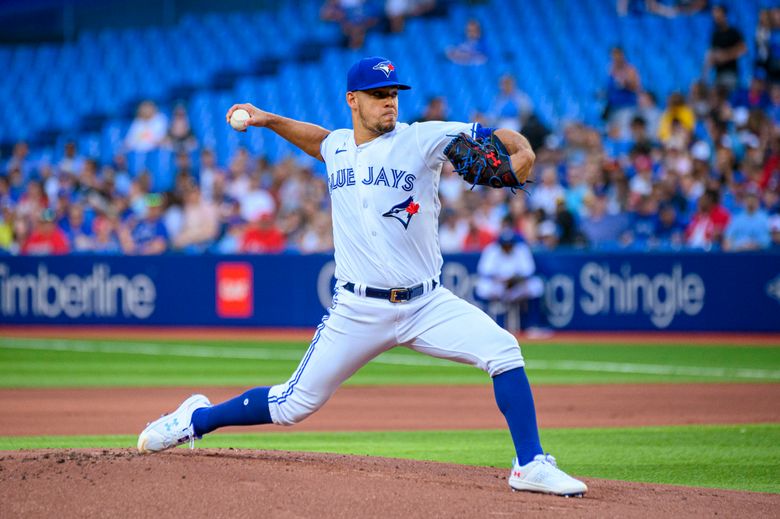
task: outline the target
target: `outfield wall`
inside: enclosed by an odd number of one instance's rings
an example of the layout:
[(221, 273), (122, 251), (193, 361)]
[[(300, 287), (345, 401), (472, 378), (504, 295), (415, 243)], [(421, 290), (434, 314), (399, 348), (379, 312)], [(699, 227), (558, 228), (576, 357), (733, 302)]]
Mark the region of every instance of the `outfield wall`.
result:
[[(108, 257), (71, 255), (58, 257), (0, 257), (0, 322), (7, 324), (132, 324), (182, 326), (229, 326), (310, 327), (319, 322), (330, 301), (334, 281), (331, 255), (205, 256)], [(538, 270), (546, 279), (546, 303), (550, 323), (554, 328), (572, 330), (780, 331), (780, 253), (721, 254), (717, 253), (608, 253), (557, 252), (536, 254)], [(475, 270), (479, 255), (455, 255), (446, 257), (441, 282), (458, 295), (474, 302)], [(502, 321), (505, 308), (476, 301), (489, 313)]]

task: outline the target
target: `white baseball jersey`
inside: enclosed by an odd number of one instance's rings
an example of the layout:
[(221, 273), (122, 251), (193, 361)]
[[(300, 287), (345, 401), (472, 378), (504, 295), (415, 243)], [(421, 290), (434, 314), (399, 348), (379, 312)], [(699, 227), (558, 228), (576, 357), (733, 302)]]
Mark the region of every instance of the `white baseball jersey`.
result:
[[(437, 191), (446, 145), (459, 133), (475, 134), (477, 124), (428, 122), (411, 124), (397, 124), (395, 130), (356, 147), (353, 130), (335, 130), (321, 143), (321, 154), (327, 165), (332, 206), (337, 281), (333, 304), (318, 327), (312, 342), (298, 367), (288, 381), (269, 389), (269, 411), (274, 424), (291, 425), (304, 419), (322, 406), (343, 381), (376, 356), (400, 344), (431, 356), (473, 365), (493, 376), (524, 365), (516, 339), (475, 306), (457, 297), (444, 287), (428, 282), (439, 278), (442, 262), (438, 239), (438, 219), (440, 207)], [(424, 293), (406, 302), (394, 303), (387, 299), (368, 297), (360, 287), (385, 289), (417, 286), (424, 285)], [(355, 283), (354, 292), (344, 288), (345, 283)]]
[(442, 264), (438, 238), (439, 208), (438, 187), (441, 168), (446, 158), (443, 153), (444, 148), (459, 133), (475, 134), (477, 123), (425, 122), (412, 124), (398, 123), (395, 130), (356, 147), (353, 130), (345, 129), (333, 131), (321, 144), (321, 154), (327, 166), (328, 183), (332, 201), (333, 227), (337, 280), (381, 288), (410, 287), (439, 277)]

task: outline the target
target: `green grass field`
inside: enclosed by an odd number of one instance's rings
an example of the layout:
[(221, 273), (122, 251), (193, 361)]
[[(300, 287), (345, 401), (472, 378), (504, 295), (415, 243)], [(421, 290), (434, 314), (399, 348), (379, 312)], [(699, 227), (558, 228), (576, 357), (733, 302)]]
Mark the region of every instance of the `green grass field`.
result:
[[(283, 381), (294, 369), (308, 346), (304, 343), (185, 341), (135, 341), (57, 340), (0, 338), (0, 387), (72, 387), (185, 385), (189, 386), (232, 385), (241, 387)], [(780, 493), (780, 424), (759, 425), (590, 429), (548, 429), (541, 431), (545, 447), (556, 455), (565, 469), (581, 476)], [(780, 383), (780, 344), (776, 347), (753, 347), (723, 344), (711, 348), (679, 344), (654, 346), (557, 344), (523, 346), (533, 384), (704, 382), (747, 382)], [(217, 434), (200, 441), (199, 446), (315, 451), (409, 458), (507, 468), (513, 454), (507, 431), (434, 431), (430, 432), (354, 433), (316, 433), (274, 432), (238, 435)], [(400, 347), (374, 360), (354, 376), (348, 384), (487, 384), (490, 380), (479, 370), (425, 357)], [(0, 449), (107, 447), (134, 447), (136, 436), (83, 436), (75, 437), (0, 437)]]
[[(242, 386), (280, 382), (293, 372), (309, 344), (288, 342), (237, 343), (206, 341), (132, 341), (60, 340), (0, 338), (0, 387), (44, 387), (222, 385)], [(634, 383), (657, 382), (780, 382), (780, 347), (721, 346), (709, 348), (679, 344), (654, 346), (557, 344), (523, 345), (529, 376), (534, 384)], [(421, 355), (405, 348), (397, 348), (373, 360), (346, 383), (355, 385), (410, 384), (486, 384), (490, 381), (485, 374), (473, 368)]]
[[(547, 429), (542, 431), (542, 439), (547, 449), (555, 453), (564, 469), (576, 475), (610, 479), (780, 493), (780, 451), (780, 424), (763, 425), (585, 429)], [(503, 430), (474, 431), (346, 432), (339, 433), (279, 432), (244, 434), (214, 434), (198, 442), (198, 448), (229, 448), (325, 452), (415, 459), (472, 465), (509, 468), (513, 453), (508, 432)], [(134, 448), (137, 436), (47, 436), (41, 437), (0, 437), (0, 450), (47, 448)]]

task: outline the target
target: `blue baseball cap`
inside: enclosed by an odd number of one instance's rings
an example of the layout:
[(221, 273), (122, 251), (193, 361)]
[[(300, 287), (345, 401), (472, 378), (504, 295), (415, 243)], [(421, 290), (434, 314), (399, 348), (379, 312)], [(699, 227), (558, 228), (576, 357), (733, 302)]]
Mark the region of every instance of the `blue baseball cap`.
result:
[(354, 64), (349, 70), (347, 74), (347, 92), (367, 90), (384, 87), (394, 86), (402, 90), (407, 90), (411, 88), (410, 86), (400, 83), (398, 79), (395, 65), (388, 59), (381, 57), (370, 57), (362, 59)]
[(516, 233), (511, 229), (504, 229), (500, 234), (498, 238), (498, 243), (501, 245), (505, 245), (514, 244), (518, 242), (518, 237)]

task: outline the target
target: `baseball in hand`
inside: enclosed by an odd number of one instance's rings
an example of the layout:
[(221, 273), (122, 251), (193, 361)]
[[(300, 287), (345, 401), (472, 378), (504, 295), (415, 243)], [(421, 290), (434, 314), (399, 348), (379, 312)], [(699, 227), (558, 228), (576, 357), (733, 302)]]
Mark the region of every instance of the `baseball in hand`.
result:
[(230, 124), (232, 128), (238, 131), (244, 130), (246, 127), (246, 121), (251, 117), (247, 110), (238, 108), (232, 114), (230, 118)]

